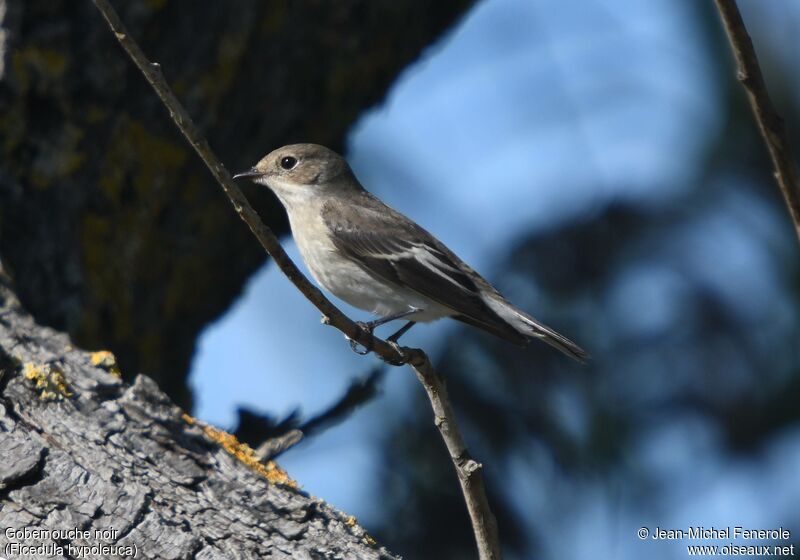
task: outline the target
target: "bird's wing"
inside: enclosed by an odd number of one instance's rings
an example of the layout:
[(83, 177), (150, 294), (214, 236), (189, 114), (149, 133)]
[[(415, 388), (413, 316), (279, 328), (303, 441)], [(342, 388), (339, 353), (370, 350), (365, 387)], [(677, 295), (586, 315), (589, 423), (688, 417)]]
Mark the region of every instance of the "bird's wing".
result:
[[(481, 296), (482, 288), (493, 290), (486, 281), (481, 278), (440, 242), (425, 230), (390, 208), (381, 204), (382, 208), (358, 208), (359, 219), (348, 219), (339, 212), (322, 212), (333, 241), (338, 249), (361, 265), (369, 272), (383, 279), (412, 290), (456, 312), (458, 318), (517, 344), (525, 344), (527, 338), (497, 315), (485, 302)], [(369, 230), (363, 227), (364, 222), (370, 224)]]

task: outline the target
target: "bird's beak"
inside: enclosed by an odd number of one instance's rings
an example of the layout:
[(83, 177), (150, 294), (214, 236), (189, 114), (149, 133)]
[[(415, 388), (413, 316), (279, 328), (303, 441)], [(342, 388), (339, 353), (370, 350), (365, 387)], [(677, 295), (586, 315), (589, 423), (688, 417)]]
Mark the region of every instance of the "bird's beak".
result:
[(235, 174), (232, 178), (234, 179), (259, 177), (265, 174), (259, 171), (255, 168), (248, 169), (249, 170)]

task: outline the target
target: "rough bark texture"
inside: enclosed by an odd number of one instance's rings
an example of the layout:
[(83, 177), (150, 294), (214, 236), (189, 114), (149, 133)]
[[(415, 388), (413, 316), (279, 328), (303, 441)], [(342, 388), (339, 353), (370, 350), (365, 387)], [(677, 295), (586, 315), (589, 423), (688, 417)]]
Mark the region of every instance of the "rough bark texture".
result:
[[(0, 525), (0, 557), (8, 544), (61, 546), (65, 554), (40, 554), (49, 558), (69, 558), (67, 547), (115, 543), (120, 546), (136, 546), (137, 558), (173, 558), (390, 559), (395, 557), (378, 547), (351, 518), (287, 485), (290, 481), (276, 467), (266, 472), (272, 483), (227, 452), (199, 426), (191, 423), (148, 377), (138, 376), (131, 386), (92, 362), (92, 354), (72, 348), (67, 336), (36, 324), (20, 307), (5, 286), (0, 286)], [(76, 529), (92, 531), (91, 538), (28, 539), (7, 533), (6, 529), (47, 528), (63, 531)], [(105, 539), (93, 537), (94, 529), (117, 531)], [(100, 553), (91, 557), (115, 558), (129, 556)]]
[[(67, 332), (83, 347), (113, 349), (125, 372), (147, 371), (182, 406), (191, 403), (184, 379), (199, 329), (227, 308), (247, 278), (264, 260), (263, 251), (231, 210), (205, 170), (170, 123), (160, 103), (124, 55), (90, 0), (0, 0), (1, 30), (0, 105), (0, 257), (24, 306), (42, 323)], [(293, 141), (314, 141), (340, 149), (344, 132), (365, 108), (379, 100), (397, 73), (466, 9), (470, 1), (441, 2), (380, 0), (196, 2), (192, 0), (117, 2), (119, 13), (151, 59), (160, 63), (165, 75), (224, 162), (233, 169), (248, 167), (271, 148)], [(282, 213), (265, 189), (247, 191), (264, 220), (279, 232), (287, 231)]]

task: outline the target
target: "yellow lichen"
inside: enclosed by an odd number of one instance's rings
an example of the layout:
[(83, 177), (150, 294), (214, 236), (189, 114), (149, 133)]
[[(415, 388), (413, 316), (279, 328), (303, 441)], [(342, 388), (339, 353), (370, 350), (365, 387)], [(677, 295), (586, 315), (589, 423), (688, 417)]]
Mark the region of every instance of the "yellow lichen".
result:
[(47, 401), (60, 401), (73, 396), (62, 371), (55, 366), (48, 364), (36, 365), (32, 362), (28, 362), (23, 365), (22, 373), (24, 377), (33, 383), (34, 387), (39, 393), (40, 400)]
[(92, 365), (99, 367), (105, 370), (114, 377), (121, 378), (122, 374), (116, 359), (113, 353), (109, 351), (98, 351), (91, 354), (90, 358)]
[(279, 467), (272, 460), (265, 464), (259, 461), (251, 447), (245, 443), (239, 442), (235, 436), (224, 431), (199, 421), (187, 414), (183, 414), (183, 419), (190, 425), (196, 425), (202, 428), (207, 437), (221, 445), (224, 450), (265, 478), (272, 484), (281, 484), (294, 488), (298, 487), (297, 483), (289, 477), (287, 473)]
[[(362, 537), (363, 542), (369, 546), (375, 547), (377, 543), (375, 539), (368, 534), (365, 531)], [(350, 515), (346, 517), (344, 521), (347, 526), (354, 529), (357, 525), (357, 519), (354, 515)]]

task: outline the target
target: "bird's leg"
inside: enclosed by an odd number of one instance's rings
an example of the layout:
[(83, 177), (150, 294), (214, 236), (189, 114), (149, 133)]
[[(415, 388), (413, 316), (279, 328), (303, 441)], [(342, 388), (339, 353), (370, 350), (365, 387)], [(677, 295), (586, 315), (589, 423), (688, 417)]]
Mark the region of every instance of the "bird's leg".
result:
[[(421, 311), (421, 309), (410, 306), (408, 310), (391, 315), (375, 320), (367, 322), (356, 321), (356, 324), (363, 330), (372, 335), (375, 328), (382, 325), (395, 320), (400, 319)], [(349, 342), (352, 350), (359, 355), (364, 355), (370, 352), (373, 348), (365, 346), (363, 351), (359, 349), (356, 341), (351, 339)], [(411, 321), (397, 332), (392, 335), (389, 340), (393, 342), (413, 326), (414, 322)]]
[(414, 321), (409, 321), (396, 332), (386, 339), (387, 344), (393, 347), (396, 352), (402, 357), (398, 361), (384, 359), (384, 361), (392, 365), (401, 365), (408, 362), (408, 357), (404, 349), (399, 345), (398, 341), (401, 336), (413, 327), (417, 323)]
[(400, 337), (413, 327), (417, 323), (414, 321), (409, 321), (396, 332), (387, 338), (387, 342), (397, 343)]
[(391, 315), (375, 320), (367, 322), (358, 322), (359, 325), (370, 333), (376, 328), (382, 325), (395, 320), (400, 319), (421, 311), (421, 309), (414, 307), (410, 307), (408, 310)]

